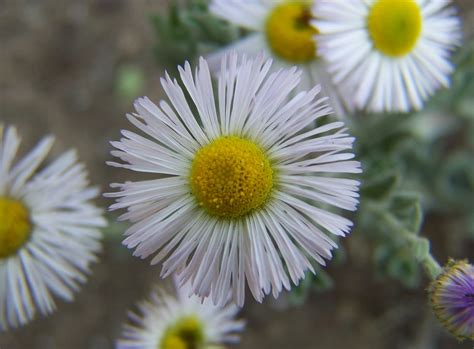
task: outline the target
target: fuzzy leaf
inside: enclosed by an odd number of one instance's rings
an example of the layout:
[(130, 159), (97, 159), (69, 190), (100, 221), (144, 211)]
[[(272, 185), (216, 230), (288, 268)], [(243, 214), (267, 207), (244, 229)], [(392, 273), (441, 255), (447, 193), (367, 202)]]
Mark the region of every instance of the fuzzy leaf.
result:
[(389, 207), (389, 211), (396, 217), (407, 230), (416, 234), (419, 232), (423, 217), (420, 203), (420, 199), (418, 195), (411, 193), (402, 193), (395, 195), (392, 199)]
[(361, 188), (361, 194), (364, 198), (368, 198), (376, 200), (381, 200), (390, 196), (397, 186), (398, 182), (398, 178), (397, 174), (390, 172), (380, 175), (371, 180), (365, 180)]
[(208, 11), (208, 1), (204, 0), (192, 0), (186, 5), (181, 6), (177, 4), (172, 4), (169, 9), (168, 13), (161, 15), (155, 15), (151, 18), (157, 37), (157, 42), (154, 49), (157, 62), (174, 73), (176, 66), (181, 64), (186, 60), (195, 60), (197, 56), (206, 53), (201, 49), (205, 47), (207, 52), (217, 49), (239, 38), (241, 34), (240, 30), (236, 27), (211, 15)]
[(410, 250), (404, 246), (392, 244), (379, 244), (374, 253), (374, 257), (379, 275), (384, 276), (388, 276), (396, 279), (403, 283), (407, 287), (415, 287), (418, 285), (420, 278), (420, 270), (419, 265), (413, 255), (411, 255)]

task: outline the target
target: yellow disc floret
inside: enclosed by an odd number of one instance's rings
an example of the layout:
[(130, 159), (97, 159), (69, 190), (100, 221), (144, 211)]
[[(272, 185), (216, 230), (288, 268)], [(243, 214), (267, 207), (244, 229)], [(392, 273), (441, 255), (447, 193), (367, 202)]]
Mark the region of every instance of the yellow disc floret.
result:
[(371, 38), (376, 49), (388, 56), (396, 57), (403, 56), (411, 52), (415, 46), (420, 36), (422, 28), (422, 16), (420, 7), (415, 0), (376, 0), (370, 10), (367, 21), (368, 29)]
[(240, 217), (259, 207), (267, 200), (273, 186), (273, 173), (270, 163), (262, 149), (252, 141), (234, 136), (218, 138), (209, 144), (201, 148), (196, 154), (192, 164), (190, 181), (192, 190), (200, 205), (204, 207), (210, 214), (222, 217)]
[(310, 6), (307, 1), (288, 1), (276, 6), (267, 18), (265, 31), (269, 45), (275, 54), (283, 59), (293, 63), (301, 63), (310, 61), (316, 58), (316, 43), (313, 37), (319, 32), (309, 24), (312, 18)]
[(8, 257), (12, 255), (28, 240), (31, 230), (31, 225), (27, 208), (20, 202), (6, 197), (0, 197), (0, 259)]
[(181, 319), (175, 324), (169, 327), (165, 332), (158, 348), (159, 349), (199, 349), (204, 348), (205, 340), (204, 334), (201, 322), (196, 317), (186, 317)]
[(161, 346), (157, 349), (188, 349), (187, 345), (181, 338), (177, 336), (173, 336), (169, 335), (163, 340)]

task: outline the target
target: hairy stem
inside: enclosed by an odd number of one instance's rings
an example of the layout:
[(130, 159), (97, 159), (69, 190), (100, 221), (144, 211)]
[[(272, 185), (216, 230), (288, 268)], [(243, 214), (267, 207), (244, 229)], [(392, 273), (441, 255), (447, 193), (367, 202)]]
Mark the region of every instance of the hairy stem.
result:
[(377, 203), (367, 203), (367, 207), (384, 222), (389, 229), (395, 233), (398, 239), (403, 239), (408, 247), (410, 248), (417, 261), (422, 264), (427, 275), (434, 281), (439, 276), (442, 271), (442, 268), (430, 252), (430, 243), (427, 238), (419, 236), (417, 231), (410, 231), (403, 226), (398, 219), (381, 205)]

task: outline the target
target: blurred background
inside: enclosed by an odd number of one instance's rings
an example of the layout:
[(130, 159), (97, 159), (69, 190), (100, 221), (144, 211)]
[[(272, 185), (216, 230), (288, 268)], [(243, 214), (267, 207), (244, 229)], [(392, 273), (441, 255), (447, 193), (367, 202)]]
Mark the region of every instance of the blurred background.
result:
[[(107, 192), (109, 183), (126, 179), (126, 173), (105, 166), (111, 148), (108, 141), (118, 139), (120, 129), (128, 127), (124, 114), (131, 111), (134, 97), (145, 94), (155, 101), (165, 97), (158, 81), (164, 70), (157, 63), (154, 49), (157, 39), (151, 20), (152, 15), (165, 12), (171, 0), (0, 0), (0, 122), (17, 126), (23, 138), (23, 150), (30, 149), (44, 134), (57, 135), (53, 156), (71, 147), (77, 148), (81, 158), (89, 168), (91, 181)], [(359, 349), (376, 348), (431, 349), (472, 348), (472, 344), (457, 342), (440, 327), (431, 312), (425, 291), (428, 281), (423, 278), (419, 287), (406, 287), (396, 280), (378, 277), (374, 272), (366, 240), (356, 234), (342, 242), (346, 249), (344, 262), (330, 264), (327, 271), (334, 281), (331, 290), (309, 293), (305, 304), (297, 305), (285, 294), (277, 301), (269, 299), (262, 305), (257, 304), (249, 297), (240, 317), (247, 319), (247, 328), (237, 349), (346, 348)], [(74, 303), (58, 302), (58, 312), (46, 318), (38, 318), (28, 326), (0, 335), (0, 349), (111, 349), (130, 308), (150, 292), (152, 284), (159, 281), (159, 270), (149, 266), (149, 262), (136, 259), (121, 244), (122, 226), (113, 225), (107, 230), (100, 262), (93, 266), (93, 273)], [(473, 258), (474, 244), (466, 240), (445, 237), (456, 228), (456, 215), (432, 215), (425, 218), (423, 233), (432, 240), (434, 255), (441, 261), (446, 261), (448, 256)], [(474, 16), (474, 0), (457, 0), (464, 23), (466, 40), (472, 40)], [(111, 202), (100, 197), (97, 203), (105, 207)]]

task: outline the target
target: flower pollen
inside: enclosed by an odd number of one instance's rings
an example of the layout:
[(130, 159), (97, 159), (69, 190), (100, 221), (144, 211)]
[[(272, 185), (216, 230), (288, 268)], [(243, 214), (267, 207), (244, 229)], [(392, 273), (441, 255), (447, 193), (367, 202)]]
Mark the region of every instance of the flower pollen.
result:
[(196, 317), (186, 317), (181, 319), (175, 324), (169, 328), (166, 331), (158, 349), (199, 349), (203, 348), (205, 340), (201, 323)]
[(420, 7), (415, 0), (376, 0), (371, 9), (367, 18), (368, 30), (376, 50), (377, 49), (387, 56), (396, 57), (403, 56), (411, 52), (420, 37), (422, 29), (422, 16)]
[(6, 258), (16, 253), (19, 248), (25, 244), (30, 235), (31, 229), (31, 225), (27, 208), (21, 202), (5, 197), (0, 197), (0, 259)]
[(192, 164), (190, 183), (192, 190), (200, 205), (204, 207), (210, 214), (222, 217), (233, 218), (240, 217), (260, 207), (268, 198), (273, 186), (273, 171), (269, 161), (261, 148), (252, 141), (234, 136), (219, 137), (209, 144), (201, 148), (196, 154)]
[(314, 37), (318, 32), (310, 23), (312, 16), (309, 5), (302, 1), (297, 1), (293, 2), (285, 2), (275, 7), (268, 17), (266, 23), (266, 34), (268, 42), (271, 48), (276, 55), (285, 60), (294, 63), (308, 62), (316, 58), (316, 45)]

